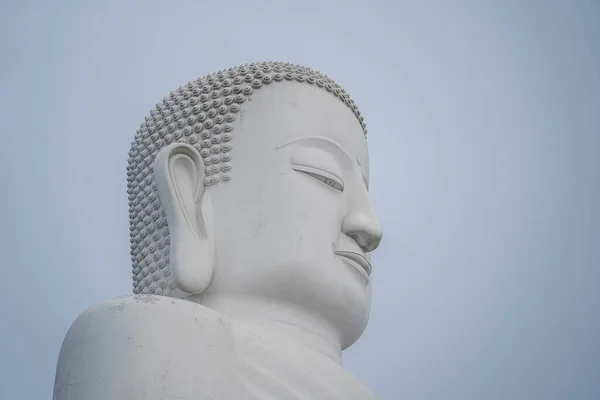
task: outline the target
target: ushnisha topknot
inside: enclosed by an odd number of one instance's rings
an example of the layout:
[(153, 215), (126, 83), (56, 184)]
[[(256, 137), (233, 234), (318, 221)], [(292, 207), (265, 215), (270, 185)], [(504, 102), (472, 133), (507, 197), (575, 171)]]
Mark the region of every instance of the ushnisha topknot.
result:
[(133, 267), (133, 293), (138, 294), (175, 295), (172, 291), (178, 290), (171, 276), (169, 257), (170, 239), (165, 213), (160, 203), (152, 170), (152, 165), (158, 152), (164, 147), (174, 142), (189, 143), (199, 152), (206, 166), (205, 186), (229, 181), (231, 177), (231, 148), (234, 141), (233, 123), (241, 106), (252, 94), (263, 86), (287, 80), (301, 82), (322, 88), (337, 97), (352, 110), (366, 134), (366, 125), (357, 106), (344, 89), (327, 76), (306, 67), (282, 62), (261, 62), (234, 67), (214, 73), (190, 82), (173, 92), (153, 109), (137, 131), (130, 148), (127, 170), (127, 181), (129, 205), (131, 256)]

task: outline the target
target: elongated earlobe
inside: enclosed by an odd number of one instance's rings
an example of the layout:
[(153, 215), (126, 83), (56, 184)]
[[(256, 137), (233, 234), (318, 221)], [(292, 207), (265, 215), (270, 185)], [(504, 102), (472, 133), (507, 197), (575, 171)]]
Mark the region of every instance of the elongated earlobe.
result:
[(207, 288), (211, 280), (214, 266), (214, 239), (212, 223), (212, 207), (204, 186), (205, 168), (203, 161), (199, 153), (191, 145), (180, 143), (175, 143), (166, 147), (159, 152), (153, 164), (155, 180), (161, 203), (165, 212), (170, 235), (170, 262), (176, 285), (183, 291), (189, 293), (201, 293)]

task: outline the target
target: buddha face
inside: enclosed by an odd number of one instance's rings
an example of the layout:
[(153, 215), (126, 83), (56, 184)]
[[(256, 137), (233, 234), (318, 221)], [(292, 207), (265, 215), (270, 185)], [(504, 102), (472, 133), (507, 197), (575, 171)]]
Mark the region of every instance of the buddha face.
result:
[(353, 343), (362, 333), (368, 321), (370, 305), (370, 253), (379, 245), (382, 233), (368, 196), (369, 160), (364, 133), (357, 119), (344, 103), (323, 89), (295, 82), (282, 82), (267, 86), (256, 92), (244, 106), (234, 128), (231, 181), (208, 187), (214, 218), (215, 267), (208, 291), (243, 296), (265, 296), (296, 304), (320, 314), (340, 329), (343, 348)]

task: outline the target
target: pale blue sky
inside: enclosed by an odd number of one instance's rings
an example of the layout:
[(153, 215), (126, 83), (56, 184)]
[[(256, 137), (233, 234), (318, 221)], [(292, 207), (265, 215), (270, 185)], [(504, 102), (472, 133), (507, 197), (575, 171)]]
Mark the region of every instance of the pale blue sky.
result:
[(77, 314), (92, 304), (131, 291), (125, 170), (128, 147), (141, 120), (162, 97), (185, 82), (216, 70), (250, 61), (283, 60), (307, 65), (329, 74), (354, 96), (369, 125), (373, 200), (385, 230), (384, 242), (374, 256), (372, 321), (362, 339), (345, 354), (345, 365), (383, 400), (600, 399), (600, 37), (600, 3), (592, 0), (536, 1), (220, 1), (4, 1), (0, 3), (0, 111), (3, 123), (0, 149), (2, 274), (6, 284), (0, 295), (4, 305), (0, 322), (0, 399), (51, 399), (55, 366), (62, 339)]

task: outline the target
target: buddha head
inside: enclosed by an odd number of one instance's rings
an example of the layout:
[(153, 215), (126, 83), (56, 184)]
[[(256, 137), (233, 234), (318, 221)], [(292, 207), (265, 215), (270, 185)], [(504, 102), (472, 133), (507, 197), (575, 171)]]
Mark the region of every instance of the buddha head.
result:
[(193, 81), (173, 92), (153, 109), (138, 130), (132, 143), (127, 171), (134, 292), (200, 300), (203, 293), (223, 293), (241, 297), (261, 296), (295, 304), (321, 314), (344, 332), (343, 342), (345, 348), (361, 335), (369, 318), (371, 281), (370, 253), (377, 248), (383, 234), (369, 198), (369, 162), (366, 139), (366, 127), (356, 105), (342, 88), (325, 75), (301, 66), (275, 62), (265, 62), (229, 68)]

